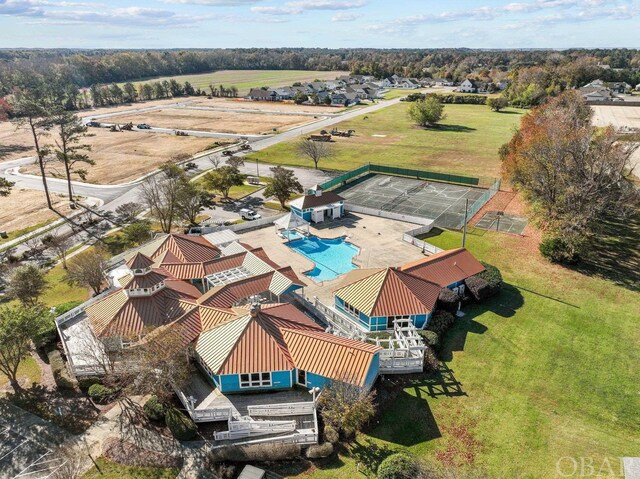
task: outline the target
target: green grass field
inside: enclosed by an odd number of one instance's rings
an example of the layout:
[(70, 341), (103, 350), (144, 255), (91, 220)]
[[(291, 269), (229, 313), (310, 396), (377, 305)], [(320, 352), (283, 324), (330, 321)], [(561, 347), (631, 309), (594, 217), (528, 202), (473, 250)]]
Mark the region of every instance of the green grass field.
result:
[[(41, 371), (39, 366), (35, 360), (30, 355), (20, 362), (17, 373), (18, 379), (27, 378), (27, 387), (34, 383), (39, 383), (41, 379)], [(0, 372), (0, 388), (9, 383), (9, 378)]]
[(179, 473), (179, 468), (166, 468), (144, 467), (125, 466), (114, 463), (102, 457), (96, 460), (99, 470), (95, 466), (81, 477), (84, 479), (174, 479)]
[[(589, 457), (598, 466), (607, 458), (618, 469), (620, 456), (640, 456), (640, 399), (637, 376), (640, 331), (637, 326), (640, 297), (639, 291), (617, 286), (609, 281), (550, 264), (526, 247), (524, 239), (488, 231), (482, 235), (469, 234), (467, 246), (478, 258), (498, 266), (507, 284), (500, 295), (483, 306), (468, 306), (446, 339), (442, 353), (452, 377), (418, 377), (399, 386), (382, 388), (396, 391), (397, 395), (368, 434), (361, 434), (352, 446), (335, 458), (305, 471), (297, 471), (288, 477), (315, 479), (342, 479), (362, 477), (356, 470), (356, 462), (378, 461), (393, 449), (406, 449), (432, 463), (441, 463), (444, 457), (456, 464), (464, 464), (493, 478), (557, 478), (556, 463), (560, 457)], [(445, 232), (428, 240), (446, 249), (461, 246), (461, 233)], [(637, 282), (640, 268), (632, 271)], [(624, 255), (624, 247), (616, 251)]]
[(315, 71), (293, 70), (225, 70), (209, 73), (153, 78), (132, 82), (136, 84), (150, 82), (169, 80), (173, 79), (181, 83), (188, 81), (194, 86), (208, 91), (208, 86), (212, 84), (217, 87), (222, 84), (227, 88), (233, 86), (237, 87), (241, 96), (247, 94), (251, 88), (266, 86), (274, 87), (279, 86), (288, 86), (295, 82), (309, 82), (316, 79), (323, 80), (331, 80), (343, 75), (348, 75), (348, 72), (338, 71)]
[[(439, 128), (425, 129), (415, 126), (407, 116), (408, 104), (402, 103), (340, 123), (336, 127), (341, 130), (354, 129), (357, 135), (350, 138), (338, 138), (330, 144), (335, 156), (321, 161), (319, 166), (326, 169), (349, 170), (368, 162), (424, 169), (441, 172), (456, 173), (474, 176), (497, 177), (500, 173), (499, 147), (510, 139), (521, 118), (522, 110), (508, 109), (501, 113), (492, 112), (485, 105), (445, 105), (446, 117)], [(275, 145), (269, 148), (249, 155), (252, 160), (256, 158), (263, 162), (278, 163), (295, 166), (313, 167), (311, 160), (302, 157), (296, 152), (296, 140)]]

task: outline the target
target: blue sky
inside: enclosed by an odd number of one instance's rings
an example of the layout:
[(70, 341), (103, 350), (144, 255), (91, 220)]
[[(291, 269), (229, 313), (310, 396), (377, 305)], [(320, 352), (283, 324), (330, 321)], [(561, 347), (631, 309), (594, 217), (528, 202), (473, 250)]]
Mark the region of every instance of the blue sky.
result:
[(505, 48), (627, 47), (640, 47), (640, 0), (518, 0), (514, 1), (420, 0), (134, 0), (127, 2), (120, 0), (0, 0), (0, 47), (169, 48), (194, 47), (270, 47), (289, 46), (312, 47), (413, 47), (428, 48), (451, 47)]

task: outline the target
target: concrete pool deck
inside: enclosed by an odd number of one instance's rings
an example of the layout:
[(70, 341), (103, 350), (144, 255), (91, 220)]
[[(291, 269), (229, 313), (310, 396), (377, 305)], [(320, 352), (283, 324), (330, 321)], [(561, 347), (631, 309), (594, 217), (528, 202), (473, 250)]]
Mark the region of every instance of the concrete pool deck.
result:
[[(331, 220), (310, 227), (310, 233), (321, 238), (335, 238), (346, 235), (348, 241), (360, 248), (360, 253), (354, 259), (354, 263), (362, 268), (395, 266), (424, 257), (422, 252), (417, 248), (402, 241), (402, 233), (417, 226), (414, 224), (361, 214), (349, 213), (343, 219)], [(305, 295), (310, 297), (317, 296), (324, 302), (333, 302), (332, 290), (340, 284), (344, 276), (328, 281), (317, 283), (303, 275), (305, 271), (313, 270), (314, 262), (291, 250), (281, 238), (276, 235), (273, 228), (266, 227), (241, 234), (241, 241), (255, 247), (262, 246), (271, 259), (282, 266), (289, 265), (307, 284)]]

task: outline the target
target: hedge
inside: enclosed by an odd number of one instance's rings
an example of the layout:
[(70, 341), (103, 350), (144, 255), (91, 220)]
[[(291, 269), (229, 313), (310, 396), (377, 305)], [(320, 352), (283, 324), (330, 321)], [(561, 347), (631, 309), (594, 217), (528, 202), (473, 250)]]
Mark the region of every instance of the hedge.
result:
[(446, 104), (468, 104), (485, 105), (487, 100), (487, 96), (477, 95), (465, 95), (443, 94), (430, 94), (437, 98), (441, 103)]
[(88, 395), (95, 401), (99, 403), (106, 402), (117, 393), (117, 389), (107, 387), (101, 384), (97, 383), (90, 386), (88, 390)]
[(465, 280), (465, 284), (467, 289), (471, 294), (475, 300), (480, 302), (483, 301), (492, 295), (490, 286), (488, 282), (482, 278), (478, 276), (471, 276)]
[(336, 429), (331, 426), (325, 426), (324, 431), (324, 440), (330, 443), (337, 443), (339, 440), (339, 434), (336, 430)]
[(438, 298), (437, 305), (438, 303), (438, 308), (455, 314), (458, 309), (460, 299), (459, 295), (454, 292), (448, 288), (443, 288), (440, 292)]
[(158, 400), (157, 396), (153, 395), (148, 400), (143, 407), (143, 411), (148, 418), (155, 421), (159, 421), (165, 418), (165, 408), (163, 404)]
[(406, 453), (401, 452), (389, 456), (380, 463), (377, 472), (378, 479), (415, 479), (422, 476), (423, 470), (419, 462), (413, 457)]
[(47, 354), (50, 367), (55, 381), (58, 388), (63, 389), (75, 389), (77, 383), (69, 373), (66, 367), (59, 351), (54, 349)]
[(485, 271), (482, 272), (475, 276), (477, 276), (483, 279), (488, 283), (491, 290), (491, 294), (493, 295), (498, 293), (502, 287), (503, 283), (503, 279), (500, 270), (496, 267), (490, 264), (483, 262), (480, 263), (485, 267)]
[(440, 340), (439, 335), (435, 331), (429, 330), (418, 330), (418, 333), (422, 338), (427, 346), (428, 346), (434, 350), (438, 351), (440, 344)]
[(454, 315), (447, 311), (441, 310), (437, 310), (428, 321), (426, 329), (435, 332), (441, 340), (444, 335), (454, 323), (455, 319)]
[(333, 454), (334, 449), (333, 445), (329, 441), (319, 445), (313, 445), (308, 448), (306, 452), (306, 457), (310, 459), (314, 459), (325, 458)]
[(197, 433), (197, 429), (195, 423), (188, 417), (176, 408), (171, 408), (166, 411), (165, 417), (165, 421), (173, 436), (178, 440), (187, 441), (193, 439)]

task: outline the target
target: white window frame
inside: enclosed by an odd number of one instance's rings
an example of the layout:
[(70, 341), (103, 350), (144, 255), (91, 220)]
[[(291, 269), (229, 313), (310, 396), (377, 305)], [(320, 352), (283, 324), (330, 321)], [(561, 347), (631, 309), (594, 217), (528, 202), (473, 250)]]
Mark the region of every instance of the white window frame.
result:
[[(411, 320), (411, 315), (395, 315), (393, 316), (388, 316), (387, 319), (387, 329), (393, 329), (393, 320), (394, 321), (398, 319), (404, 319)], [(390, 327), (389, 328), (390, 323), (392, 326)]]
[[(307, 377), (307, 371), (305, 370), (298, 369), (296, 375), (296, 384), (306, 387), (308, 378)], [(299, 381), (301, 372), (304, 376), (304, 383), (303, 383)]]
[[(247, 388), (268, 387), (272, 386), (272, 372), (254, 372), (252, 373), (245, 373), (239, 375), (239, 382), (240, 388)], [(257, 378), (253, 377), (258, 374)]]
[(348, 312), (355, 316), (357, 318), (361, 317), (360, 316), (360, 310), (359, 310), (350, 304), (345, 301), (343, 301), (343, 308)]

